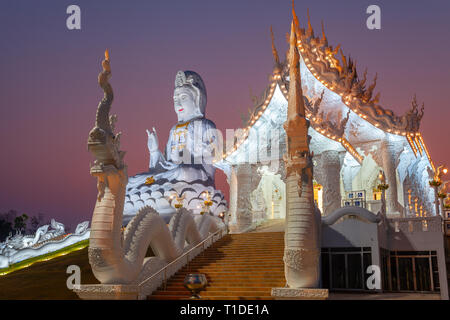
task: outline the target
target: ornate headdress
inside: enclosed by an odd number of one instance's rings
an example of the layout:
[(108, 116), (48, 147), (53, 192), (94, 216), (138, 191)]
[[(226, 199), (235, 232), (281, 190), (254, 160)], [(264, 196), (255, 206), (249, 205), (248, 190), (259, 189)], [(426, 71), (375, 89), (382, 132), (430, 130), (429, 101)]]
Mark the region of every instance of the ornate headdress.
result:
[(197, 111), (203, 116), (205, 116), (205, 113), (207, 98), (206, 88), (202, 79), (196, 72), (190, 71), (178, 71), (176, 75), (175, 84), (175, 88), (182, 87), (187, 87), (195, 92), (195, 99), (199, 110)]

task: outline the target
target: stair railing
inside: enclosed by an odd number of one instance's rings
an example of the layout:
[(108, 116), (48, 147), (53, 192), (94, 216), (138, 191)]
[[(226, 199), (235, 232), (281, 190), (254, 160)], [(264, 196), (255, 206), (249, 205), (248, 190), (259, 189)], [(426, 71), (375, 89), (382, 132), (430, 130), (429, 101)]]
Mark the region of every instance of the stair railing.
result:
[[(168, 279), (172, 276), (184, 266), (187, 265), (189, 271), (189, 262), (199, 254), (205, 251), (205, 249), (212, 245), (215, 242), (223, 237), (227, 232), (226, 228), (222, 228), (211, 234), (197, 245), (187, 251), (152, 275), (146, 279), (139, 283), (139, 298), (145, 298), (145, 296), (150, 295), (163, 283), (163, 290), (166, 290), (167, 284)], [(156, 280), (152, 284), (150, 289), (148, 290), (145, 289), (145, 285), (152, 281), (152, 280)], [(172, 270), (168, 270), (173, 266), (175, 266)], [(201, 251), (197, 250), (201, 247)]]

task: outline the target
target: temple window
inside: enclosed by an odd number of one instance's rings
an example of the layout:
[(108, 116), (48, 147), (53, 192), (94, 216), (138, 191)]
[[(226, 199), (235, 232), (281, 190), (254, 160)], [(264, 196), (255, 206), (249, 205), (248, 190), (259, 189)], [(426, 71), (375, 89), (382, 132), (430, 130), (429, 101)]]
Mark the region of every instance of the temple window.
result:
[(314, 191), (314, 201), (316, 205), (320, 210), (323, 214), (323, 186), (319, 184), (315, 181), (313, 181)]
[(378, 188), (374, 188), (373, 191), (373, 200), (381, 200), (381, 192)]
[(348, 206), (354, 206), (359, 207), (366, 208), (366, 194), (365, 190), (359, 190), (357, 191), (349, 191), (346, 193), (346, 197), (342, 200), (342, 205), (343, 207)]

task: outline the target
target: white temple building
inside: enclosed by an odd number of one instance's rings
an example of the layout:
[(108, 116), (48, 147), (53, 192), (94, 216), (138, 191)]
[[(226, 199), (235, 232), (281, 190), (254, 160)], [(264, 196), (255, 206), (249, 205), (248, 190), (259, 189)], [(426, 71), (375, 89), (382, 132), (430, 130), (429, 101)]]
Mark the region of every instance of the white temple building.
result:
[[(315, 36), (310, 20), (306, 29), (300, 29), (297, 46), (300, 56), (300, 72), (307, 117), (310, 122), (310, 149), (313, 153), (314, 200), (322, 215), (322, 287), (341, 290), (352, 289), (367, 290), (365, 284), (367, 265), (380, 265), (383, 279), (382, 291), (441, 291), (441, 295), (448, 298), (447, 279), (442, 221), (437, 195), (430, 183), (437, 171), (419, 129), (424, 110), (413, 97), (411, 109), (400, 117), (379, 104), (379, 94), (373, 95), (377, 77), (369, 84), (365, 72), (362, 76), (357, 73), (355, 62), (343, 55), (342, 50), (330, 46), (323, 30), (320, 37)], [(282, 124), (286, 121), (290, 80), (288, 59), (281, 63), (272, 36), (272, 48), (275, 60), (272, 80), (256, 102), (247, 124), (234, 138), (227, 137), (228, 146), (224, 157), (214, 164), (226, 173), (230, 187), (229, 226), (231, 232), (240, 233), (252, 230), (260, 223), (269, 219), (283, 219), (286, 214), (285, 174), (283, 156), (286, 151), (286, 135)], [(356, 273), (358, 279), (351, 278)]]

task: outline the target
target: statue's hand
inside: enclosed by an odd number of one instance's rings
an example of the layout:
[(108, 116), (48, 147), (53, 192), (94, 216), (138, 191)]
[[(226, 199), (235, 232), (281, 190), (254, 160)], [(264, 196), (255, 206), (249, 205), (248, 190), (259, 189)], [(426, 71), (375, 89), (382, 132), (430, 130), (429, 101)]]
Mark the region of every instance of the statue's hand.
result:
[(153, 130), (151, 133), (148, 129), (146, 130), (148, 137), (148, 149), (150, 153), (152, 153), (158, 150), (159, 146), (156, 131), (154, 127), (153, 126)]

